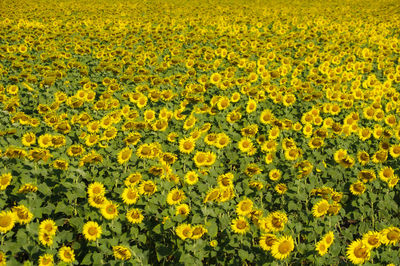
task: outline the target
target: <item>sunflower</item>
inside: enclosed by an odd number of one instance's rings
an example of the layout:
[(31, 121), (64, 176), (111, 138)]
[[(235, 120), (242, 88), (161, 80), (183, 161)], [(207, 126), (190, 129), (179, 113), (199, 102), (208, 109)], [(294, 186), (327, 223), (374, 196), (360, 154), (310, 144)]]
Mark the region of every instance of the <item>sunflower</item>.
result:
[(179, 238), (180, 237), (183, 241), (184, 240), (187, 238), (191, 238), (192, 236), (192, 229), (191, 225), (187, 224), (181, 224), (176, 227), (175, 232)]
[(54, 221), (50, 219), (46, 219), (40, 223), (39, 230), (48, 233), (50, 235), (55, 235), (56, 232), (58, 227), (56, 225)]
[(52, 136), (49, 134), (46, 134), (39, 136), (38, 141), (39, 146), (42, 148), (47, 148), (53, 146), (52, 140)]
[(363, 194), (365, 192), (366, 188), (364, 183), (360, 181), (358, 181), (350, 185), (350, 192), (354, 195), (358, 195), (356, 196)]
[(361, 241), (363, 240), (356, 240), (351, 243), (347, 248), (346, 254), (350, 261), (354, 264), (362, 264), (369, 260), (370, 258), (370, 249)]
[(380, 246), (381, 244), (381, 236), (380, 232), (374, 231), (370, 231), (363, 235), (363, 236), (362, 240), (366, 246), (370, 249), (376, 248)]
[(142, 178), (142, 176), (140, 172), (134, 172), (136, 173), (132, 173), (124, 180), (124, 184), (127, 186), (134, 186), (140, 182)]
[(39, 240), (42, 245), (51, 247), (53, 244), (53, 236), (48, 233), (44, 231), (39, 231), (39, 235), (38, 236)]
[(74, 144), (76, 145), (71, 145), (67, 150), (67, 154), (70, 156), (76, 157), (82, 155), (85, 151), (85, 150), (82, 145), (78, 144)]
[(179, 141), (179, 148), (180, 152), (188, 154), (192, 152), (194, 150), (195, 146), (195, 140), (191, 138), (184, 138)]
[(391, 146), (389, 150), (391, 156), (396, 159), (397, 158), (400, 156), (400, 146), (399, 144), (395, 144)]
[(111, 201), (107, 201), (101, 208), (101, 213), (105, 219), (111, 220), (117, 217), (118, 215), (118, 205), (111, 202)]
[(207, 153), (203, 152), (197, 151), (193, 158), (193, 160), (195, 163), (197, 167), (199, 167), (207, 165)]
[(14, 213), (10, 211), (4, 211), (0, 212), (0, 232), (2, 233), (6, 233), (11, 230), (14, 227), (16, 219)]
[(234, 187), (233, 183), (234, 175), (231, 173), (227, 173), (225, 174), (219, 175), (217, 179), (218, 185), (222, 188), (232, 188)]
[(144, 218), (143, 214), (142, 216), (142, 211), (139, 209), (131, 209), (126, 213), (126, 217), (130, 223), (136, 224), (141, 223)]
[(324, 199), (321, 200), (315, 204), (314, 205), (312, 209), (312, 213), (314, 217), (320, 217), (326, 214), (327, 214), (330, 205), (328, 201)]
[(141, 195), (145, 195), (150, 196), (154, 194), (157, 190), (157, 186), (156, 185), (153, 181), (149, 180), (147, 181), (142, 181), (139, 187), (139, 192)]
[(293, 236), (283, 236), (275, 240), (271, 248), (271, 252), (272, 256), (276, 259), (282, 260), (289, 256), (289, 255), (294, 249), (294, 241), (292, 237)]
[(236, 219), (232, 220), (231, 229), (236, 233), (240, 234), (244, 234), (250, 230), (250, 226), (247, 220), (243, 217), (239, 217)]
[(395, 175), (394, 172), (393, 168), (388, 166), (386, 166), (380, 170), (379, 173), (379, 177), (382, 181), (386, 182), (390, 179)]
[(328, 251), (328, 246), (324, 241), (321, 241), (317, 242), (315, 246), (315, 250), (319, 253), (320, 256), (324, 256)]
[(186, 204), (181, 204), (177, 206), (176, 205), (176, 210), (175, 215), (179, 215), (186, 216), (190, 213), (190, 207)]
[(148, 111), (147, 109), (144, 113), (144, 118), (146, 122), (150, 122), (154, 120), (155, 118), (155, 111), (154, 111), (150, 109)]
[(36, 135), (34, 133), (30, 132), (26, 133), (25, 133), (22, 138), (22, 144), (25, 146), (30, 146), (34, 144), (35, 144), (36, 140)]
[(230, 142), (230, 137), (223, 133), (219, 134), (218, 133), (217, 138), (215, 144), (215, 146), (219, 149), (221, 149), (227, 146)]
[(271, 249), (273, 245), (277, 240), (277, 238), (274, 234), (264, 233), (260, 238), (259, 243), (260, 247), (264, 250), (267, 251), (271, 250)]
[(376, 179), (376, 175), (374, 171), (375, 170), (369, 169), (364, 169), (359, 172), (358, 177), (362, 182), (366, 183), (372, 181)]
[(184, 177), (185, 181), (188, 185), (193, 185), (197, 183), (199, 178), (198, 174), (194, 171), (190, 171), (186, 173)]
[(105, 188), (103, 184), (99, 182), (93, 182), (95, 183), (91, 183), (88, 187), (87, 192), (89, 196), (89, 197), (98, 196), (104, 196), (105, 194)]
[(129, 187), (124, 189), (121, 196), (123, 200), (124, 203), (128, 205), (135, 204), (139, 198), (139, 193), (137, 189), (132, 187)]
[(245, 153), (248, 153), (253, 148), (253, 144), (251, 140), (252, 139), (250, 139), (246, 137), (242, 138), (238, 143), (238, 146), (239, 150)]
[(282, 172), (278, 169), (273, 169), (269, 172), (269, 176), (270, 180), (275, 181), (277, 181), (281, 179)]
[(30, 212), (28, 208), (23, 205), (18, 205), (20, 206), (16, 206), (12, 207), (12, 211), (15, 215), (15, 222), (17, 222), (21, 224), (25, 224), (29, 223), (32, 219), (33, 218), (33, 214)]
[(66, 160), (58, 159), (54, 161), (53, 162), (53, 167), (56, 169), (60, 170), (64, 170), (64, 171), (68, 169), (69, 164)]
[(130, 259), (132, 255), (130, 251), (127, 247), (123, 246), (113, 246), (113, 254), (116, 259), (121, 260), (128, 260)]
[(219, 198), (221, 193), (220, 188), (214, 188), (210, 190), (209, 190), (203, 202), (204, 203), (208, 202), (215, 201)]
[(65, 246), (64, 246), (59, 249), (58, 254), (59, 257), (63, 262), (70, 263), (74, 261), (75, 261), (75, 257), (74, 250), (69, 247)]
[[(45, 254), (41, 256), (39, 256), (38, 265), (41, 266), (50, 266), (54, 265), (54, 259), (52, 254)], [(1, 266), (1, 262), (0, 264)]]
[(89, 205), (95, 208), (99, 208), (100, 209), (107, 203), (107, 199), (102, 195), (93, 195), (88, 197), (88, 201)]
[(247, 113), (251, 113), (255, 111), (257, 107), (257, 102), (255, 100), (251, 99), (249, 99), (248, 103), (247, 101), (246, 111)]
[(118, 154), (118, 162), (119, 164), (123, 164), (127, 162), (128, 162), (131, 157), (132, 153), (132, 151), (129, 147), (125, 147), (125, 148), (121, 150)]
[(286, 184), (282, 183), (280, 183), (275, 186), (275, 190), (278, 194), (282, 195), (286, 193), (287, 189), (287, 188)]
[(325, 234), (322, 240), (323, 241), (326, 243), (327, 247), (331, 246), (334, 240), (334, 235), (333, 231), (329, 231), (329, 232)]
[(90, 221), (86, 223), (85, 223), (83, 227), (83, 234), (86, 240), (87, 239), (89, 241), (94, 241), (101, 237), (102, 231), (102, 229), (97, 222)]
[(202, 225), (197, 225), (192, 228), (192, 236), (190, 238), (194, 240), (199, 239), (207, 232), (207, 229)]
[(296, 160), (297, 159), (301, 156), (301, 150), (297, 148), (292, 148), (287, 150), (286, 150), (284, 154), (285, 155), (285, 159), (292, 161)]
[(28, 184), (23, 184), (18, 191), (18, 193), (24, 193), (35, 192), (39, 189), (38, 188), (36, 185), (27, 183)]
[(386, 245), (396, 245), (400, 240), (400, 229), (396, 227), (389, 227), (385, 229), (384, 229), (380, 232), (381, 236), (381, 242)]
[(5, 173), (1, 175), (0, 176), (0, 190), (5, 190), (9, 185), (11, 183), (12, 177), (11, 173)]
[(274, 232), (281, 231), (283, 230), (288, 220), (286, 213), (280, 211), (276, 211), (271, 213), (266, 217), (266, 228)]
[(246, 198), (238, 203), (236, 208), (236, 212), (237, 212), (239, 216), (247, 216), (252, 211), (253, 207), (253, 203), (250, 199)]
[(393, 188), (398, 183), (399, 179), (400, 178), (396, 175), (395, 175), (387, 181), (388, 186), (389, 188)]
[(369, 154), (365, 151), (359, 151), (357, 154), (357, 158), (360, 163), (362, 166), (368, 163), (370, 159), (370, 158)]

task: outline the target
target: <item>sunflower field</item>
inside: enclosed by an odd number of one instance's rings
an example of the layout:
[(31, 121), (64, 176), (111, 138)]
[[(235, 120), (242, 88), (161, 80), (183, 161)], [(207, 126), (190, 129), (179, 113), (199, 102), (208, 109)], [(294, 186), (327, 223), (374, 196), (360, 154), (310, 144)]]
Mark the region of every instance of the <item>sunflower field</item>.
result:
[(340, 265), (358, 264), (373, 265), (400, 265), (400, 61), (400, 6), (397, 1), (323, 0), (296, 1), (262, 0), (173, 0), (169, 1), (153, 0), (78, 0), (0, 0), (0, 265)]

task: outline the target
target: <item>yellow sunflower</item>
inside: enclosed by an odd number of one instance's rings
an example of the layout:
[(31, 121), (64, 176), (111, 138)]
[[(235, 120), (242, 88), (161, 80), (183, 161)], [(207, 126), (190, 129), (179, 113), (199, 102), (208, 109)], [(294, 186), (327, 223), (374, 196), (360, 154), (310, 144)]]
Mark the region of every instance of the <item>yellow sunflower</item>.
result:
[(15, 215), (16, 222), (20, 223), (21, 224), (25, 224), (29, 223), (32, 219), (33, 218), (33, 214), (30, 212), (28, 208), (23, 205), (18, 205), (20, 206), (16, 206), (12, 207), (12, 211)]
[(361, 241), (363, 240), (354, 240), (347, 248), (346, 255), (353, 264), (362, 264), (369, 260), (370, 258), (370, 250), (367, 245), (366, 245)]
[(194, 171), (190, 171), (186, 173), (184, 177), (185, 181), (188, 185), (193, 185), (197, 183), (199, 178), (198, 174)]
[(83, 227), (83, 234), (86, 240), (87, 239), (89, 241), (94, 241), (101, 237), (102, 231), (102, 229), (97, 222), (90, 221), (86, 223), (85, 223)]
[(266, 233), (262, 235), (259, 241), (259, 244), (262, 249), (266, 251), (272, 250), (271, 249), (273, 245), (277, 240), (277, 237), (273, 234)]
[(175, 188), (168, 193), (167, 198), (167, 202), (169, 205), (173, 205), (180, 204), (186, 197), (183, 191), (179, 189)]
[(55, 222), (54, 221), (50, 219), (46, 219), (40, 223), (39, 230), (48, 233), (50, 235), (55, 235), (56, 232), (58, 227), (57, 227)]
[(134, 186), (140, 182), (142, 178), (142, 176), (140, 172), (134, 172), (136, 173), (132, 173), (124, 180), (124, 184), (127, 186)]
[(142, 211), (139, 209), (132, 209), (127, 212), (126, 217), (130, 223), (136, 224), (141, 223), (144, 218), (143, 214), (142, 216)]
[(75, 261), (75, 257), (74, 250), (69, 247), (65, 246), (64, 246), (59, 249), (58, 254), (59, 257), (63, 262), (70, 263), (74, 261)]
[(41, 266), (49, 266), (54, 265), (54, 259), (52, 254), (46, 254), (39, 256), (38, 265)]
[(103, 205), (101, 209), (101, 213), (105, 219), (111, 220), (117, 217), (118, 215), (118, 205), (113, 203), (110, 200)]
[(386, 245), (396, 245), (400, 240), (400, 229), (396, 227), (389, 227), (384, 229), (380, 232), (381, 236), (381, 242)]
[(128, 260), (130, 259), (132, 255), (130, 251), (127, 247), (118, 245), (120, 246), (113, 246), (113, 254), (116, 259), (121, 260)]
[(294, 249), (294, 241), (292, 237), (293, 236), (282, 236), (275, 241), (271, 248), (271, 252), (272, 256), (276, 259), (282, 260), (289, 256), (290, 254)]
[(0, 190), (5, 190), (10, 183), (12, 179), (12, 177), (11, 173), (7, 173), (0, 175)]
[(121, 196), (123, 200), (124, 203), (128, 205), (135, 204), (139, 198), (139, 193), (137, 189), (133, 187), (129, 187), (124, 189)]
[(244, 234), (249, 231), (250, 231), (250, 226), (247, 220), (243, 217), (239, 217), (233, 220), (232, 219), (231, 229), (236, 233), (240, 234)]
[(246, 216), (252, 211), (253, 207), (253, 202), (249, 199), (247, 198), (241, 201), (237, 204), (236, 211), (239, 216)]
[(36, 140), (36, 136), (35, 134), (31, 132), (28, 132), (24, 134), (22, 138), (22, 144), (25, 146), (30, 146), (34, 144), (35, 144)]
[(381, 236), (380, 232), (374, 231), (370, 231), (363, 235), (362, 240), (369, 249), (371, 249), (379, 247), (381, 244)]
[(177, 206), (176, 205), (176, 210), (175, 215), (179, 215), (186, 216), (190, 213), (190, 209), (189, 205), (185, 204), (181, 204)]
[(121, 150), (118, 154), (118, 163), (121, 164), (127, 163), (131, 157), (132, 153), (132, 151), (129, 147), (125, 147), (125, 148)]
[(193, 227), (192, 228), (192, 236), (190, 238), (194, 240), (199, 239), (207, 232), (207, 229), (202, 225), (197, 225)]
[(181, 224), (177, 226), (175, 230), (176, 235), (182, 239), (183, 240), (187, 239), (192, 237), (192, 229), (191, 225), (187, 224)]
[(157, 190), (157, 186), (156, 185), (153, 181), (149, 180), (147, 181), (142, 181), (139, 187), (139, 192), (141, 195), (145, 195), (150, 196), (154, 194)]
[(314, 217), (320, 217), (326, 214), (327, 214), (330, 205), (328, 201), (324, 199), (321, 200), (315, 204), (314, 205), (312, 209), (312, 213)]
[(192, 152), (194, 150), (195, 146), (195, 140), (191, 138), (184, 138), (179, 141), (179, 148), (180, 152), (188, 154)]
[(99, 182), (93, 182), (95, 183), (91, 183), (88, 187), (87, 192), (89, 196), (89, 197), (98, 196), (104, 196), (105, 194), (105, 188), (103, 184)]
[(15, 215), (13, 212), (9, 211), (3, 211), (1, 212), (0, 213), (0, 232), (2, 233), (6, 233), (9, 231), (14, 227), (15, 223)]

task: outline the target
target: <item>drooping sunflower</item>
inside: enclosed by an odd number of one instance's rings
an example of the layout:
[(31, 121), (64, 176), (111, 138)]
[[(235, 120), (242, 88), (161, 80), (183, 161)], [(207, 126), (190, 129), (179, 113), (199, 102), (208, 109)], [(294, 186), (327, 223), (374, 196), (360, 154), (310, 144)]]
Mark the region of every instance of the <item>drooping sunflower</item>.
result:
[(282, 236), (275, 241), (271, 248), (271, 253), (273, 257), (277, 259), (282, 260), (289, 256), (290, 254), (294, 249), (294, 241), (292, 237), (293, 236)]
[(205, 203), (215, 201), (220, 197), (220, 188), (214, 188), (210, 190), (209, 190), (204, 199), (203, 203)]
[(105, 219), (111, 220), (117, 217), (118, 215), (118, 205), (110, 201), (108, 201), (103, 205), (101, 209), (101, 213)]
[(75, 257), (74, 250), (72, 248), (65, 246), (64, 246), (59, 249), (58, 254), (59, 257), (63, 262), (70, 263), (74, 261), (75, 261)]
[(127, 247), (119, 245), (117, 246), (113, 246), (113, 254), (116, 259), (121, 260), (128, 260), (130, 259), (132, 255), (130, 250)]
[(315, 204), (314, 205), (312, 209), (312, 213), (314, 217), (320, 217), (326, 214), (327, 214), (330, 205), (328, 201), (324, 199), (321, 200)]
[(13, 212), (9, 211), (3, 211), (1, 212), (0, 213), (0, 232), (2, 233), (6, 233), (9, 231), (14, 227), (15, 223), (15, 216)]
[(150, 196), (154, 194), (157, 190), (157, 186), (156, 185), (152, 180), (147, 180), (149, 181), (142, 181), (139, 187), (139, 192), (141, 195), (145, 195)]
[(87, 239), (89, 241), (94, 241), (101, 237), (102, 232), (102, 228), (101, 227), (97, 222), (90, 221), (86, 223), (85, 223), (83, 227), (83, 234), (86, 240)]
[(246, 218), (242, 217), (239, 217), (233, 220), (232, 219), (231, 229), (236, 233), (240, 234), (244, 234), (249, 231), (250, 231), (250, 226)]
[(142, 211), (139, 209), (131, 209), (126, 213), (126, 217), (130, 223), (137, 224), (141, 223), (144, 218), (143, 214), (142, 216)]
[(175, 188), (168, 193), (167, 198), (167, 202), (169, 205), (173, 205), (180, 204), (186, 197), (183, 191), (179, 189)]
[(129, 147), (125, 147), (125, 148), (121, 150), (118, 154), (118, 163), (121, 164), (127, 163), (131, 157), (132, 153), (132, 151)]
[(287, 190), (287, 185), (283, 183), (280, 183), (276, 185), (275, 188), (274, 188), (277, 193), (281, 195), (285, 194)]
[(0, 176), (0, 190), (5, 190), (9, 185), (11, 183), (12, 177), (11, 173), (5, 173), (1, 175)]
[(370, 258), (370, 250), (367, 245), (362, 242), (363, 241), (359, 239), (354, 241), (349, 245), (347, 249), (346, 254), (350, 261), (354, 264), (362, 264), (369, 260)]

